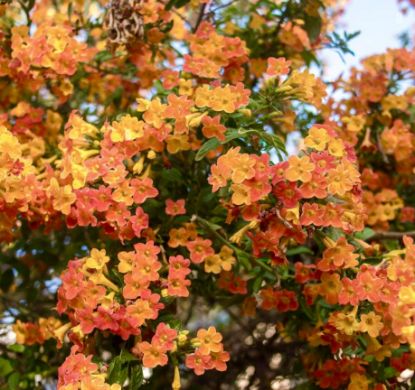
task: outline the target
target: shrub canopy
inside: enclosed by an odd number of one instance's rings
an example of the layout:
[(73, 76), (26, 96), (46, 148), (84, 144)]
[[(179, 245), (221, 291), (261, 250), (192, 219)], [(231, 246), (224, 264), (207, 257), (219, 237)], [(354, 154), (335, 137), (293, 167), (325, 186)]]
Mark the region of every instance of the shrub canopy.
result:
[(341, 56), (350, 55), (348, 43), (357, 34), (341, 32), (336, 23), (343, 10), (335, 0), (165, 0), (21, 0), (0, 2), (0, 317), (3, 331), (0, 341), (0, 389), (34, 389), (57, 385), (60, 390), (181, 389), (287, 388), (306, 389), (385, 389), (410, 388), (409, 369), (415, 368), (415, 152), (415, 53), (410, 39), (402, 39), (403, 46), (366, 59), (346, 77), (327, 83), (322, 73), (321, 50), (336, 50)]

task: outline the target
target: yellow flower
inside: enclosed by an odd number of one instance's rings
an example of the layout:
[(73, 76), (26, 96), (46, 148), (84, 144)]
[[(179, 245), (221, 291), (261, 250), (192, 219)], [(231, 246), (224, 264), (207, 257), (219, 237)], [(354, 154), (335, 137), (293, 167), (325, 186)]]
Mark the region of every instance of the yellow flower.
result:
[(164, 122), (164, 114), (166, 107), (166, 105), (162, 104), (159, 98), (155, 98), (155, 99), (151, 101), (150, 105), (143, 115), (143, 118), (146, 123), (151, 125), (157, 129), (161, 128), (161, 127)]
[(71, 172), (73, 180), (72, 185), (74, 189), (79, 189), (85, 186), (86, 180), (88, 173), (87, 169), (82, 165), (80, 164), (72, 164), (71, 168)]
[(138, 112), (144, 112), (148, 110), (150, 106), (151, 102), (148, 100), (143, 98), (139, 98), (136, 100), (138, 104), (137, 109)]
[(70, 185), (66, 185), (61, 187), (56, 179), (57, 178), (52, 178), (50, 182), (49, 188), (49, 192), (53, 199), (53, 205), (54, 209), (61, 212), (67, 216), (70, 212), (71, 205), (76, 201), (76, 195), (74, 194)]
[(247, 205), (251, 204), (251, 198), (250, 194), (249, 187), (243, 184), (232, 184), (231, 188), (233, 192), (232, 197), (232, 203), (236, 205), (243, 205), (243, 204)]
[(91, 251), (90, 255), (87, 259), (85, 263), (85, 267), (88, 269), (102, 270), (105, 266), (108, 261), (110, 260), (108, 256), (106, 256), (106, 252), (104, 249), (100, 250), (93, 248)]
[(219, 255), (221, 259), (221, 266), (224, 271), (229, 271), (231, 270), (233, 265), (236, 263), (236, 259), (233, 255), (233, 250), (227, 246), (222, 246), (221, 251), (220, 249)]
[(356, 310), (347, 313), (339, 312), (335, 313), (331, 316), (330, 321), (338, 330), (347, 335), (351, 335), (355, 332), (359, 330), (359, 324), (356, 318)]
[(118, 253), (118, 258), (119, 262), (118, 267), (118, 271), (121, 273), (127, 273), (131, 271), (132, 271), (134, 262), (135, 262), (135, 252), (129, 252), (123, 251)]
[(328, 146), (328, 151), (332, 156), (337, 157), (343, 157), (344, 155), (345, 150), (343, 141), (340, 139), (331, 139)]
[(369, 387), (369, 382), (366, 376), (355, 372), (351, 374), (350, 378), (350, 382), (347, 389), (350, 390), (367, 390)]
[(189, 138), (186, 134), (183, 134), (179, 135), (170, 135), (167, 139), (166, 141), (167, 145), (167, 149), (169, 153), (174, 154), (180, 151), (186, 150), (190, 150), (191, 146), (189, 142)]
[(192, 81), (192, 80), (179, 79), (179, 95), (183, 95), (190, 96), (193, 94)]
[(144, 135), (144, 122), (137, 119), (137, 118), (130, 115), (124, 115), (119, 122), (113, 122), (111, 126), (111, 131), (110, 135), (111, 141), (116, 142), (131, 141), (140, 138)]
[(210, 273), (218, 274), (220, 273), (222, 269), (221, 264), (221, 259), (219, 255), (216, 254), (205, 257), (204, 266), (205, 272)]
[(399, 295), (399, 299), (401, 304), (407, 305), (411, 305), (415, 304), (415, 293), (414, 286), (403, 286), (400, 288)]
[(17, 138), (4, 126), (0, 126), (0, 153), (8, 155), (10, 159), (17, 160), (21, 155), (21, 146)]
[(318, 151), (322, 151), (325, 149), (330, 138), (327, 132), (324, 128), (313, 127), (309, 132), (307, 136), (304, 141), (305, 146), (314, 149)]
[(206, 112), (204, 113), (197, 112), (185, 116), (186, 126), (188, 128), (193, 128), (197, 127), (201, 124), (202, 120), (207, 114)]
[(362, 115), (355, 115), (357, 116), (347, 117), (343, 117), (342, 120), (347, 126), (348, 131), (357, 133), (361, 131), (363, 128), (365, 124), (365, 117)]
[(384, 325), (383, 325), (381, 316), (378, 315), (373, 312), (371, 312), (367, 314), (362, 314), (360, 319), (361, 319), (359, 326), (361, 332), (367, 332), (370, 336), (374, 338), (378, 336)]

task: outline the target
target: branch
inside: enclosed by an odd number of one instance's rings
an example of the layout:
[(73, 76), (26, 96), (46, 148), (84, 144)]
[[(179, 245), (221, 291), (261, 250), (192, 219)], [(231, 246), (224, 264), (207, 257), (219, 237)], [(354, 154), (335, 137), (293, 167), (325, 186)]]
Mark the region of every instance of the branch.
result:
[(197, 30), (199, 26), (203, 20), (203, 18), (205, 14), (205, 12), (207, 5), (205, 2), (201, 7), (200, 10), (197, 20), (194, 27), (193, 28), (193, 32), (194, 34)]
[(232, 249), (235, 253), (237, 255), (242, 253), (249, 257), (254, 263), (270, 273), (274, 274), (275, 270), (270, 266), (264, 263), (257, 259), (251, 254), (239, 248), (232, 244), (226, 239), (216, 231), (209, 226), (209, 222), (203, 218), (196, 215), (193, 215), (191, 219), (192, 222), (197, 221), (210, 233), (214, 236), (221, 242), (225, 245)]
[(414, 237), (415, 237), (415, 231), (398, 232), (394, 231), (386, 231), (384, 232), (378, 231), (371, 237), (367, 239), (370, 240), (374, 240), (379, 239), (377, 240), (388, 239), (399, 239), (405, 236)]

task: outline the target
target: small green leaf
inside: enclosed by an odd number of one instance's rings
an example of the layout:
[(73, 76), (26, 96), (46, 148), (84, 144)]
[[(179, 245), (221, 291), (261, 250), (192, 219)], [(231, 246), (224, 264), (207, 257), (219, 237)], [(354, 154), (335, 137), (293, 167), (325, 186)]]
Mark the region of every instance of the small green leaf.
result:
[(9, 350), (18, 353), (20, 353), (24, 352), (25, 348), (25, 346), (20, 344), (11, 344), (13, 345), (8, 345), (7, 348)]
[(132, 390), (138, 389), (143, 383), (143, 373), (141, 365), (132, 365), (130, 366), (129, 385), (129, 389)]
[(397, 372), (393, 367), (385, 367), (383, 375), (385, 379), (390, 379), (388, 378), (396, 377), (398, 373)]
[(255, 279), (253, 284), (252, 287), (252, 291), (253, 293), (257, 293), (261, 287), (263, 280), (263, 278), (261, 277), (259, 277)]
[(167, 11), (172, 9), (173, 7), (176, 8), (180, 8), (187, 4), (190, 0), (170, 0), (167, 4), (165, 8)]
[(103, 50), (96, 54), (95, 59), (96, 61), (101, 62), (105, 62), (113, 58), (113, 54), (110, 52), (106, 50)]
[(289, 256), (300, 254), (313, 254), (313, 251), (311, 250), (307, 247), (303, 246), (296, 246), (298, 247), (288, 249), (286, 253)]
[(127, 365), (123, 365), (123, 360), (120, 356), (116, 356), (112, 361), (109, 366), (109, 369), (108, 380), (110, 384), (117, 383), (121, 385), (125, 382), (128, 376), (128, 367)]
[(198, 151), (195, 157), (195, 160), (198, 161), (202, 160), (210, 151), (215, 149), (220, 146), (220, 143), (218, 139), (216, 138), (212, 138), (205, 142)]
[(11, 373), (13, 370), (13, 368), (9, 360), (0, 357), (0, 377), (4, 377)]
[(239, 138), (243, 138), (246, 134), (254, 132), (256, 131), (251, 130), (235, 129), (231, 129), (226, 132), (225, 141), (220, 141), (216, 138), (212, 138), (203, 144), (195, 156), (195, 160), (198, 161), (202, 160), (206, 155), (206, 154), (220, 146), (229, 142), (232, 140)]
[(20, 379), (20, 375), (18, 372), (14, 372), (9, 376), (7, 381), (8, 387), (9, 390), (17, 390), (19, 387)]
[(357, 239), (366, 240), (374, 236), (375, 235), (375, 231), (373, 229), (366, 227), (363, 231), (355, 233), (355, 236)]

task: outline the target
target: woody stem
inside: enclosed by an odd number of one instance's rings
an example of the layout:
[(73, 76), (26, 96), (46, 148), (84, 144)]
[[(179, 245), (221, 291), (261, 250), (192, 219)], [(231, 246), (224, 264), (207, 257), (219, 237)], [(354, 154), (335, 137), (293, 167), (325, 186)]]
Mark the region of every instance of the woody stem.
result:
[(196, 215), (192, 215), (192, 221), (197, 221), (213, 235), (220, 241), (225, 245), (229, 247), (233, 250), (234, 250), (236, 254), (241, 253), (242, 253), (250, 258), (254, 263), (262, 268), (267, 271), (274, 273), (274, 272), (273, 268), (262, 262), (254, 257), (250, 254), (233, 245), (216, 231), (209, 226), (210, 225), (209, 221), (208, 221), (203, 218)]

